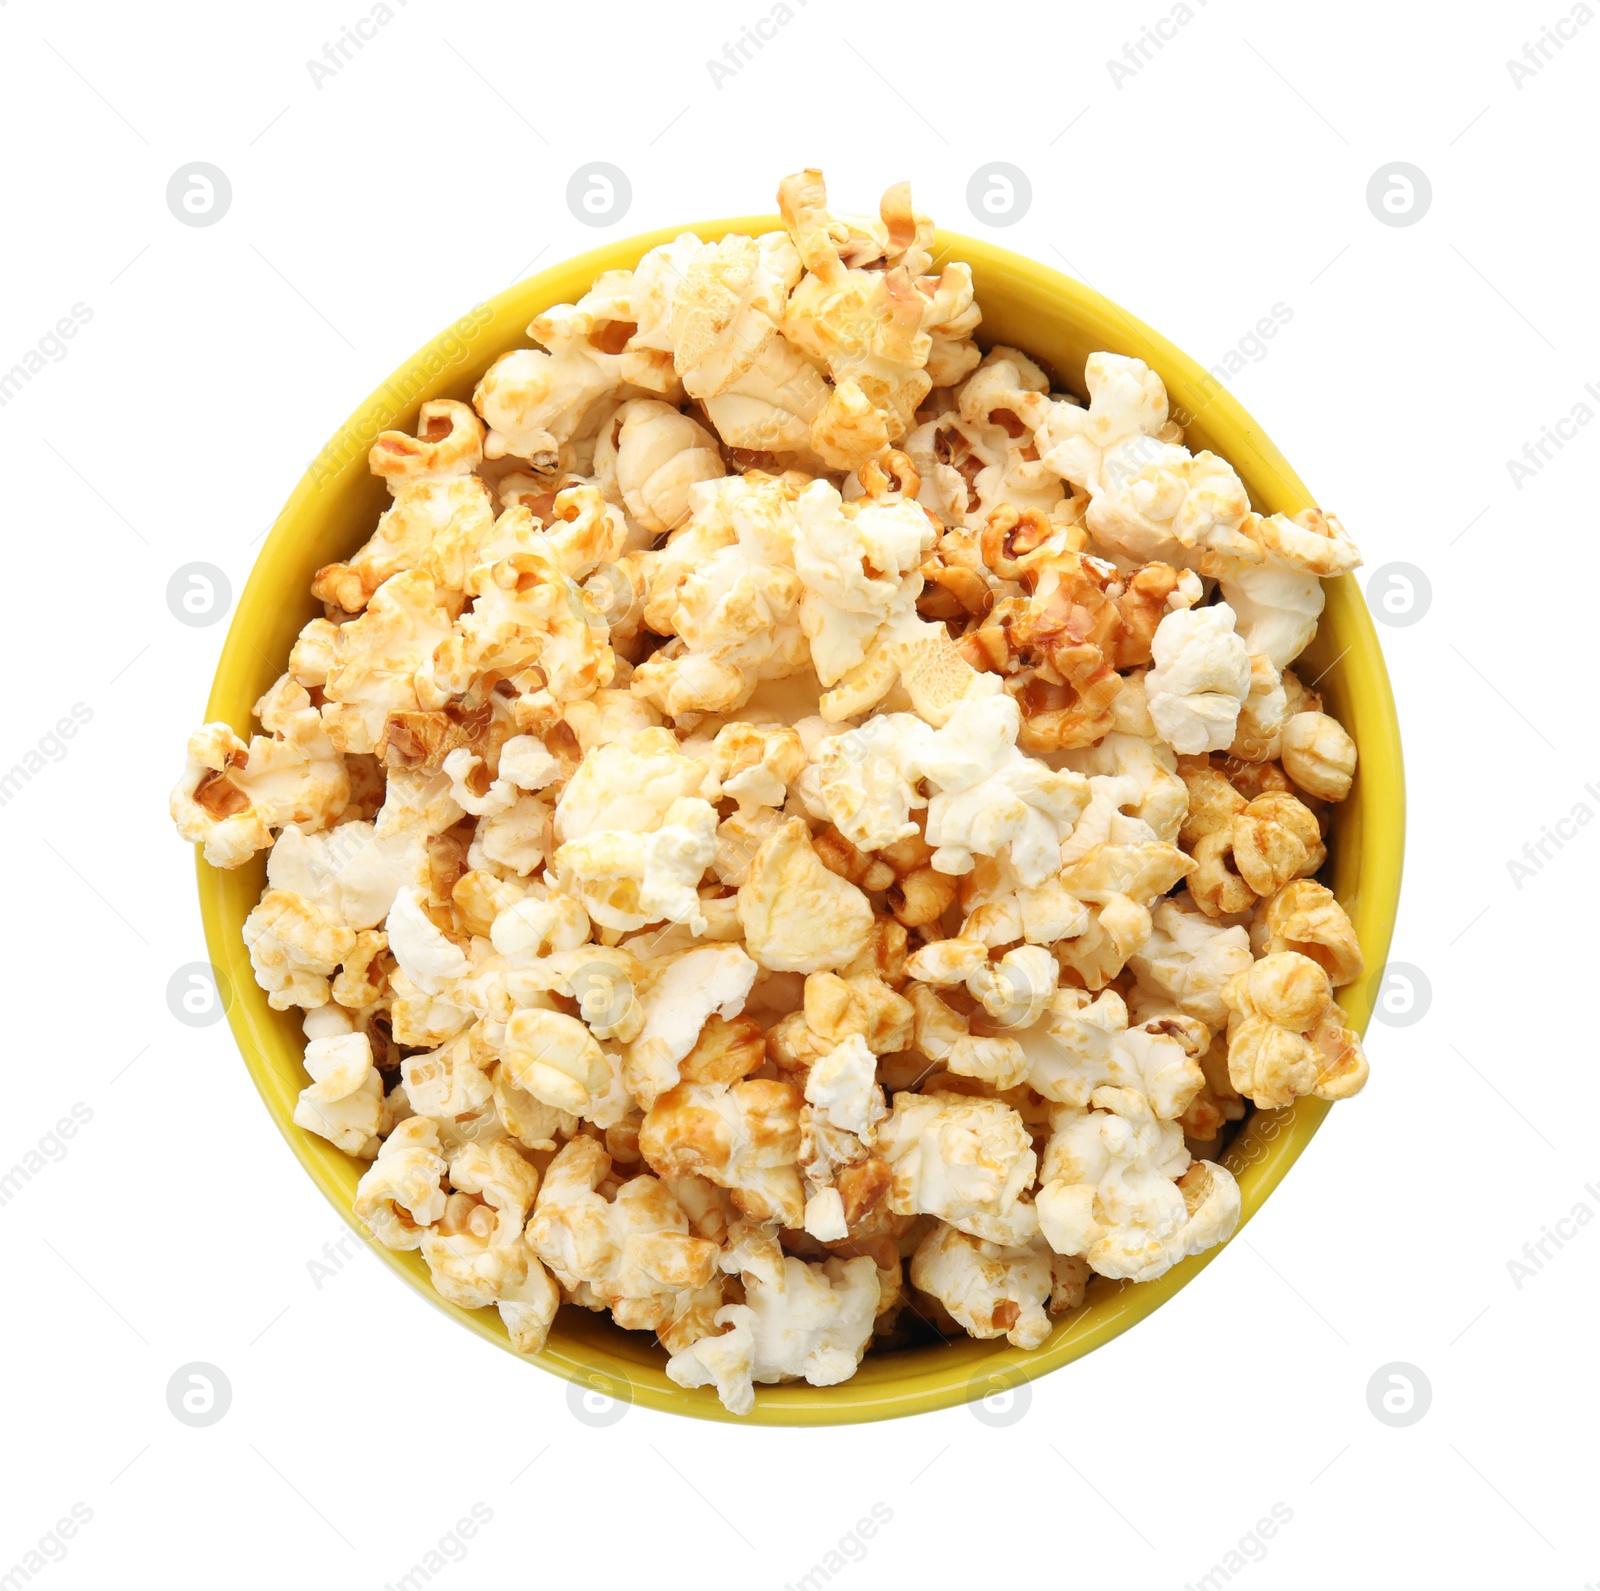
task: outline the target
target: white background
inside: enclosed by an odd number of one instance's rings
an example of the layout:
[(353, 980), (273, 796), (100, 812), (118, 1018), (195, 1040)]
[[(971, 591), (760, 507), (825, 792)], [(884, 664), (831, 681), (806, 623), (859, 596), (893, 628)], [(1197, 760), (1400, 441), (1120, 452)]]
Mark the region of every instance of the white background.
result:
[[(705, 64), (767, 5), (540, 7), (413, 0), (320, 86), (306, 64), (364, 11), (352, 2), (111, 7), (0, 0), (5, 216), (0, 265), (0, 370), (82, 304), (93, 318), (3, 409), (7, 767), (81, 701), (90, 724), (0, 812), (5, 851), (8, 1024), (0, 1169), (23, 1157), (78, 1102), (93, 1118), (0, 1212), (6, 1283), (1, 1575), (79, 1502), (93, 1518), (37, 1576), (48, 1588), (113, 1584), (139, 1564), (166, 1585), (380, 1587), (404, 1574), (477, 1502), (493, 1517), (433, 1586), (566, 1580), (780, 1586), (804, 1576), (876, 1502), (893, 1511), (844, 1591), (929, 1576), (999, 1586), (1047, 1576), (1176, 1589), (1201, 1577), (1278, 1502), (1293, 1518), (1235, 1578), (1251, 1588), (1329, 1586), (1376, 1569), (1456, 1585), (1580, 1586), (1600, 1576), (1586, 1431), (1595, 1400), (1596, 1222), (1515, 1281), (1507, 1264), (1579, 1201), (1600, 1212), (1600, 1153), (1593, 1148), (1592, 895), (1600, 832), (1589, 826), (1517, 884), (1506, 864), (1600, 785), (1592, 734), (1594, 425), (1518, 484), (1506, 464), (1599, 384), (1591, 166), (1600, 26), (1588, 24), (1519, 85), (1506, 68), (1562, 6), (1210, 3), (1120, 85), (1104, 64), (1169, 9), (1150, 3), (872, 6), (813, 0), (720, 85)], [(307, 1264), (346, 1229), (290, 1159), (222, 1026), (186, 1028), (167, 1009), (168, 978), (203, 953), (189, 851), (169, 833), (165, 803), (225, 630), (177, 623), (164, 596), (174, 570), (199, 559), (243, 586), (261, 537), (311, 456), (380, 377), (474, 302), (601, 239), (691, 218), (772, 208), (777, 177), (809, 162), (855, 210), (903, 175), (934, 217), (1077, 273), (1212, 365), (1279, 303), (1293, 316), (1234, 389), (1378, 568), (1399, 561), (1425, 572), (1432, 605), (1410, 626), (1380, 626), (1405, 729), (1412, 828), (1394, 956), (1426, 975), (1432, 1006), (1410, 1026), (1373, 1025), (1367, 1092), (1339, 1108), (1266, 1209), (1180, 1297), (1107, 1348), (1035, 1385), (1023, 1417), (994, 1428), (968, 1410), (839, 1431), (737, 1430), (633, 1410), (603, 1429), (573, 1416), (564, 1385), (463, 1333), (361, 1252), (318, 1288)], [(228, 174), (232, 208), (214, 227), (180, 226), (164, 200), (169, 177), (198, 159)], [(167, 1411), (168, 1377), (191, 1360), (220, 1366), (233, 1388), (227, 1416), (194, 1430)], [(596, 159), (627, 172), (632, 208), (600, 233), (568, 212), (568, 176)], [(996, 159), (1028, 173), (1032, 209), (1003, 232), (967, 210), (968, 177)], [(1364, 197), (1373, 172), (1401, 160), (1427, 173), (1433, 203), (1415, 226), (1380, 225)], [(1433, 1389), (1427, 1416), (1399, 1430), (1369, 1412), (1368, 1379), (1395, 1360), (1419, 1368)]]

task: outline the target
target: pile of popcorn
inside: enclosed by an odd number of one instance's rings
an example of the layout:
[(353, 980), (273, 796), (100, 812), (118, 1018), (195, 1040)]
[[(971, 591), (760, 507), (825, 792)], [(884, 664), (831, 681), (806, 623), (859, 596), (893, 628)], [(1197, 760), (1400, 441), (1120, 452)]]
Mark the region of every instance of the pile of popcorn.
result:
[(980, 349), (970, 270), (933, 261), (933, 226), (897, 184), (874, 219), (831, 214), (819, 171), (782, 182), (783, 231), (704, 242), (688, 232), (540, 316), (464, 402), (424, 402), (417, 436), (384, 432), (369, 456), (394, 498), (364, 547), (314, 578), (324, 614), (305, 625), (247, 743), (221, 722), (196, 732), (171, 807), (179, 832), (223, 868), (267, 850), (267, 888), (243, 929), (256, 976), (275, 1009), (303, 1011), (307, 1075), (294, 1120), (367, 1164), (354, 1212), (391, 1249), (420, 1250), (440, 1294), (460, 1307), (496, 1307), (517, 1350), (538, 1353), (563, 1302), (656, 1335), (672, 1380), (749, 1412), (755, 1383), (845, 1381), (869, 1349), (957, 1331), (1037, 1348), (1094, 1275), (1144, 1281), (1232, 1235), (1239, 1187), (1216, 1158), (1247, 1109), (1353, 1095), (1368, 1069), (1333, 991), (1363, 971), (1352, 923), (1320, 882), (1331, 808), (1351, 791), (1356, 746), (1291, 666), (1317, 630), (1325, 579), (1355, 567), (1359, 553), (1331, 516), (1259, 516), (1228, 462), (1185, 447), (1159, 378), (1137, 358), (1090, 356), (1084, 405), (1017, 348)]

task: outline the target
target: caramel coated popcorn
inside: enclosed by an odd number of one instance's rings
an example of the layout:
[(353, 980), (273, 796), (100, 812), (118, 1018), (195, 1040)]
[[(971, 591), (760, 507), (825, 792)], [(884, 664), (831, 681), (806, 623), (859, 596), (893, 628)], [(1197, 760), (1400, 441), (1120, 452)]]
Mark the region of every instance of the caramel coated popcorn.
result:
[(1020, 347), (984, 347), (970, 270), (938, 258), (932, 224), (898, 183), (871, 217), (835, 213), (817, 170), (780, 184), (781, 230), (709, 241), (687, 232), (539, 315), (463, 401), (436, 399), (370, 450), (391, 499), (366, 538), (311, 583), (320, 604), (247, 726), (209, 723), (193, 734), (171, 808), (177, 830), (219, 868), (266, 853), (266, 887), (242, 934), (268, 1003), (304, 1022), (306, 1075), (293, 1120), (364, 1165), (353, 1209), (382, 1244), (420, 1252), (439, 1295), (461, 1309), (496, 1309), (517, 1352), (540, 1353), (562, 1306), (596, 1311), (660, 1341), (671, 1380), (746, 1414), (764, 1384), (845, 1381), (867, 1355), (939, 1330), (1038, 1349), (1096, 1276), (1138, 1283), (1230, 1237), (1241, 1191), (1218, 1158), (1248, 1111), (1359, 1090), (1368, 1066), (1335, 994), (1365, 970), (1354, 925), (1318, 875), (1358, 770), (1355, 742), (1291, 666), (1315, 634), (1326, 580), (1360, 561), (1331, 515), (1259, 515), (1228, 461), (1188, 447), (1160, 377), (1137, 358), (1096, 351), (1081, 370), (1049, 372)]

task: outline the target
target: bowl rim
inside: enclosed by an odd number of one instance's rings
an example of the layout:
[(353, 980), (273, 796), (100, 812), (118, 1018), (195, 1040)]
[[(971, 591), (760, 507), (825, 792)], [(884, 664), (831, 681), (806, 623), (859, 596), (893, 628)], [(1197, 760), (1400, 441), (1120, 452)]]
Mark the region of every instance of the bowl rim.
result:
[[(1160, 1278), (1135, 1285), (1095, 1282), (1092, 1302), (1057, 1324), (1044, 1345), (1032, 1351), (970, 1341), (931, 1351), (945, 1363), (891, 1375), (895, 1353), (869, 1359), (855, 1378), (830, 1388), (794, 1383), (758, 1388), (754, 1412), (733, 1417), (708, 1390), (684, 1390), (665, 1379), (662, 1353), (640, 1333), (613, 1332), (600, 1344), (566, 1341), (564, 1308), (545, 1351), (523, 1358), (568, 1380), (570, 1401), (588, 1390), (669, 1413), (746, 1425), (831, 1425), (890, 1418), (940, 1409), (1016, 1388), (1105, 1344), (1164, 1304), (1224, 1251), (1225, 1243), (1183, 1262)], [(476, 357), (527, 343), (522, 327), (538, 313), (605, 270), (630, 267), (648, 249), (690, 231), (710, 241), (732, 232), (756, 234), (782, 226), (777, 216), (752, 215), (693, 222), (618, 239), (539, 271), (475, 307), (455, 328), (476, 346), (438, 368), (448, 331), (425, 343), (357, 407), (297, 484), (267, 535), (239, 598), (220, 653), (206, 718), (238, 723), (240, 694), (260, 658), (251, 639), (279, 595), (273, 572), (315, 519), (328, 480), (351, 470), (365, 471), (367, 449), (377, 430), (403, 426)], [(1350, 696), (1360, 704), (1361, 818), (1357, 885), (1352, 912), (1368, 971), (1339, 996), (1355, 1028), (1364, 1033), (1381, 982), (1398, 905), (1404, 844), (1404, 779), (1398, 719), (1377, 635), (1355, 578), (1347, 574), (1325, 583), (1324, 625), (1349, 643), (1339, 657)], [(1251, 487), (1257, 505), (1288, 513), (1316, 505), (1307, 488), (1237, 399), (1171, 342), (1089, 286), (991, 242), (939, 229), (936, 259), (961, 259), (981, 278), (1014, 278), (1059, 302), (1067, 322), (1099, 331), (1097, 346), (1141, 357), (1162, 376), (1176, 412), (1227, 438), (1215, 445)], [(234, 997), (226, 1001), (230, 1029), (253, 1083), (292, 1153), (350, 1229), (428, 1301), (506, 1352), (513, 1352), (495, 1310), (464, 1311), (435, 1293), (417, 1254), (392, 1252), (367, 1236), (331, 1166), (343, 1156), (292, 1123), (271, 1053), (283, 1042), (229, 914), (221, 870), (210, 868), (196, 846), (197, 879), (208, 956)], [(1306, 1096), (1284, 1111), (1256, 1111), (1248, 1123), (1254, 1159), (1240, 1176), (1243, 1208), (1235, 1238), (1303, 1152), (1327, 1115), (1329, 1103)], [(419, 368), (433, 379), (416, 388)]]

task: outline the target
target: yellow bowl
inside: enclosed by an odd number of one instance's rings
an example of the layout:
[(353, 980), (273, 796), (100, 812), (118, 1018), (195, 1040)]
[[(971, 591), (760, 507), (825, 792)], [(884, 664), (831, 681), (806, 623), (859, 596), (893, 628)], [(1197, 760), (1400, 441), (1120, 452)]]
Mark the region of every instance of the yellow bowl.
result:
[[(466, 399), (493, 358), (525, 342), (527, 322), (551, 304), (575, 301), (603, 270), (631, 267), (645, 250), (686, 230), (676, 228), (612, 243), (540, 273), (472, 310), (409, 360), (351, 416), (301, 481), (276, 522), (240, 598), (221, 656), (206, 715), (249, 735), (251, 706), (281, 672), (299, 628), (318, 611), (307, 590), (315, 569), (348, 555), (366, 539), (388, 495), (366, 466), (367, 450), (379, 430), (414, 430), (420, 402), (439, 397)], [(1083, 284), (984, 241), (940, 232), (938, 256), (969, 262), (983, 314), (982, 341), (1011, 343), (1050, 365), (1061, 381), (1080, 389), (1085, 356), (1098, 349), (1139, 356), (1160, 374), (1192, 445), (1212, 449), (1235, 466), (1259, 511), (1292, 513), (1313, 505), (1313, 497), (1233, 396), (1171, 343)], [(1401, 749), (1393, 698), (1372, 623), (1353, 576), (1328, 582), (1326, 613), (1304, 670), (1357, 741), (1361, 767), (1351, 797), (1340, 810), (1332, 856), (1332, 886), (1357, 928), (1370, 973), (1341, 997), (1355, 1025), (1364, 1030), (1387, 954), (1399, 891), (1404, 825)], [(840, 1386), (762, 1386), (747, 1424), (826, 1425), (902, 1416), (984, 1397), (1067, 1363), (1110, 1340), (1172, 1297), (1220, 1251), (1213, 1249), (1151, 1282), (1131, 1286), (1096, 1279), (1084, 1307), (1059, 1323), (1045, 1345), (1031, 1352), (974, 1340), (869, 1356), (854, 1378)], [(198, 862), (198, 882), (210, 959), (225, 987), (232, 1030), (269, 1112), (307, 1172), (347, 1222), (361, 1165), (291, 1122), (297, 1093), (307, 1083), (297, 1016), (272, 1011), (252, 975), (240, 930), (264, 885), (264, 858), (229, 872)], [(602, 1315), (565, 1307), (537, 1364), (577, 1384), (675, 1414), (731, 1420), (709, 1390), (685, 1391), (665, 1378), (665, 1356), (648, 1335), (620, 1330)], [(1330, 1107), (1307, 1097), (1286, 1110), (1255, 1112), (1224, 1156), (1241, 1185), (1244, 1221), (1252, 1217), (1307, 1144)], [(496, 1311), (463, 1311), (435, 1294), (419, 1253), (393, 1253), (374, 1244), (374, 1252), (432, 1303), (507, 1352), (512, 1351)], [(705, 238), (771, 230), (777, 217), (740, 217), (687, 227)]]

